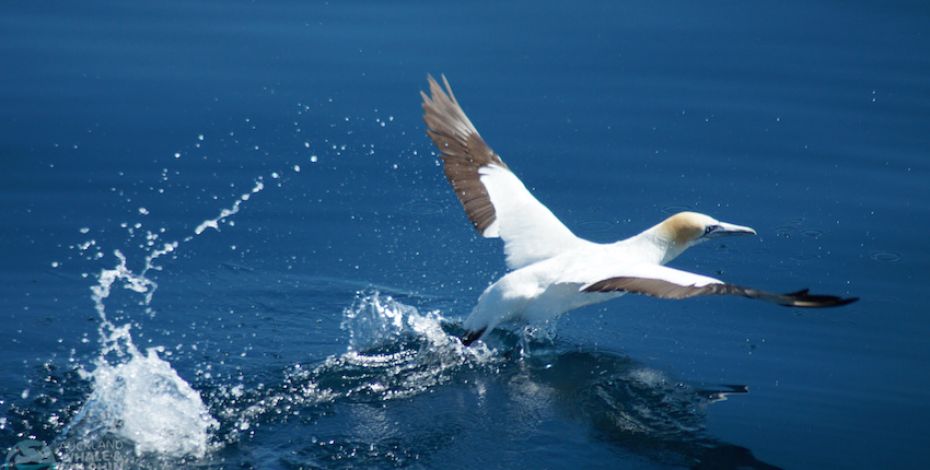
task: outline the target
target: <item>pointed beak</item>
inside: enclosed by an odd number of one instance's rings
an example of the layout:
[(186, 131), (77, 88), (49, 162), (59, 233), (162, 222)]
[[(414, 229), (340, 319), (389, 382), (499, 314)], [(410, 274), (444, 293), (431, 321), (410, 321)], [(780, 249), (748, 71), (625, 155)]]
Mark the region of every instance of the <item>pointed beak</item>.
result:
[(719, 224), (719, 229), (713, 231), (713, 235), (716, 236), (741, 235), (757, 235), (756, 231), (752, 227), (743, 226), (721, 222)]

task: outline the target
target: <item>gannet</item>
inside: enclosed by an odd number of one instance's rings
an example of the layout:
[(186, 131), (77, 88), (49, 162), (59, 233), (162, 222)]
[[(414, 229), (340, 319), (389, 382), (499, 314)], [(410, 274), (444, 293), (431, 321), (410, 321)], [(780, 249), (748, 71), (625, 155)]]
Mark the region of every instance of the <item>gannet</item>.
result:
[(482, 237), (502, 239), (508, 272), (484, 290), (464, 324), (463, 344), (469, 345), (502, 323), (516, 321), (534, 323), (553, 319), (568, 311), (613, 299), (629, 293), (646, 295), (664, 299), (682, 299), (707, 295), (731, 295), (763, 300), (790, 307), (835, 307), (855, 302), (857, 298), (812, 294), (806, 289), (785, 294), (771, 293), (724, 282), (717, 279), (664, 266), (689, 248), (708, 240), (726, 236), (757, 234), (752, 228), (719, 221), (708, 215), (692, 212), (680, 212), (637, 235), (612, 243), (595, 243), (576, 236), (544, 205), (539, 202), (504, 162), (485, 142), (458, 103), (444, 75), (444, 90), (432, 76), (428, 76), (430, 95), (421, 91), (427, 134), (438, 148), (446, 176), (472, 224)]

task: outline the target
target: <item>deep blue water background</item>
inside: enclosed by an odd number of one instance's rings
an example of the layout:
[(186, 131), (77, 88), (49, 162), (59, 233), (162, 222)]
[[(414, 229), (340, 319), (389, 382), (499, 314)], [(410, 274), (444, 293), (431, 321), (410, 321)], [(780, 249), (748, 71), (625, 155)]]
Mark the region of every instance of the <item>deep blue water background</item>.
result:
[[(176, 351), (167, 361), (203, 395), (212, 415), (231, 405), (213, 394), (224, 386), (272, 384), (296, 364), (317, 364), (346, 350), (349, 338), (342, 319), (361, 291), (379, 290), (423, 311), (438, 309), (451, 324), (465, 316), (482, 289), (505, 271), (499, 241), (476, 238), (445, 181), (424, 132), (418, 95), (428, 73), (445, 73), (477, 128), (540, 199), (580, 236), (603, 242), (630, 236), (684, 207), (757, 229), (760, 237), (702, 246), (675, 261), (674, 266), (772, 290), (810, 289), (862, 298), (843, 309), (801, 312), (737, 299), (699, 299), (675, 303), (632, 297), (565, 315), (545, 353), (520, 358), (506, 334), (499, 339), (503, 366), (461, 371), (413, 396), (386, 401), (377, 396), (304, 406), (302, 420), (263, 419), (233, 442), (219, 443), (206, 461), (225, 467), (406, 466), (447, 467), (657, 467), (728, 462), (700, 448), (748, 448), (759, 461), (790, 468), (924, 468), (930, 456), (930, 321), (925, 292), (930, 264), (930, 7), (924, 2), (620, 2), (439, 4), (422, 2), (9, 2), (0, 7), (0, 324), (0, 443), (4, 449), (28, 435), (52, 442), (92, 387), (68, 370), (93, 367), (98, 323), (89, 289), (101, 269), (114, 267), (118, 248), (138, 271), (147, 252), (144, 231), (158, 232), (161, 241), (181, 240), (261, 180), (266, 185), (217, 231), (206, 231), (159, 260), (151, 317), (129, 300), (109, 310), (120, 321), (132, 323), (136, 343)], [(689, 400), (679, 409), (689, 430), (669, 438), (654, 428), (633, 429), (610, 417), (617, 406), (662, 407), (677, 400), (676, 387), (630, 392), (621, 381), (591, 385), (586, 380), (610, 370), (622, 376), (632, 368), (647, 368), (690, 390), (742, 384), (750, 390), (693, 415)], [(606, 403), (593, 398), (592, 389), (615, 394)]]

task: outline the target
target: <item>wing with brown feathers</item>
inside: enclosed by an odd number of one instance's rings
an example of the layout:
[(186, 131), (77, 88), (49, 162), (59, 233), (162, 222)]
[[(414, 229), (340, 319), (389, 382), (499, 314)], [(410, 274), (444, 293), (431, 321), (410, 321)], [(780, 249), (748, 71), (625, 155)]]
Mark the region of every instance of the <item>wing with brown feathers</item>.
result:
[(504, 241), (508, 267), (516, 269), (556, 255), (582, 242), (546, 207), (537, 200), (494, 151), (485, 142), (458, 103), (447, 80), (442, 76), (444, 86), (428, 76), (430, 95), (421, 92), (427, 133), (439, 150), (446, 176), (472, 224), (482, 236), (490, 238), (500, 237)]
[(427, 133), (441, 153), (445, 174), (476, 230), (483, 235), (496, 220), (495, 210), (488, 193), (480, 179), (479, 168), (492, 165), (507, 169), (507, 165), (502, 160), (484, 141), (457, 102), (446, 79), (442, 76), (446, 91), (431, 76), (428, 77), (431, 97), (422, 92), (424, 119), (428, 128)]
[(829, 295), (810, 294), (807, 289), (785, 294), (776, 294), (736, 285), (717, 282), (702, 285), (698, 284), (685, 285), (662, 279), (631, 277), (614, 277), (598, 281), (582, 288), (582, 292), (625, 292), (642, 294), (665, 299), (681, 299), (709, 295), (731, 295), (763, 300), (784, 306), (808, 308), (836, 307), (855, 302), (857, 298), (845, 298)]

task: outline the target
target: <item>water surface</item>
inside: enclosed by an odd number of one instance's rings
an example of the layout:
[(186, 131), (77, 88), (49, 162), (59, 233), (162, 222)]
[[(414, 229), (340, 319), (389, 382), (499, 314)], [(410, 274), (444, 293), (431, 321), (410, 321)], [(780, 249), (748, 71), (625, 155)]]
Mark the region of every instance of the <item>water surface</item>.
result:
[[(592, 2), (579, 4), (497, 3), (136, 2), (7, 3), (0, 18), (0, 172), (0, 311), (5, 331), (0, 366), (0, 448), (31, 438), (45, 441), (73, 464), (90, 445), (108, 445), (125, 466), (212, 466), (228, 468), (419, 467), (664, 468), (668, 467), (923, 468), (928, 458), (930, 322), (922, 293), (930, 266), (925, 233), (930, 229), (930, 11), (923, 2)], [(463, 351), (454, 338), (480, 291), (505, 271), (499, 242), (476, 237), (444, 180), (420, 120), (419, 95), (427, 73), (446, 73), (475, 125), (533, 192), (579, 235), (601, 242), (629, 236), (682, 209), (696, 210), (756, 229), (761, 236), (700, 246), (673, 263), (677, 267), (775, 291), (805, 288), (863, 299), (841, 310), (796, 311), (739, 299), (695, 299), (677, 303), (630, 297), (571, 313), (546, 328), (495, 332), (487, 347)]]

